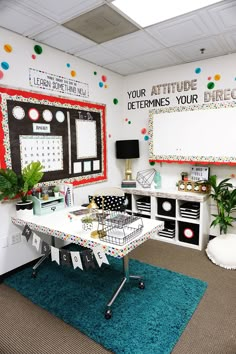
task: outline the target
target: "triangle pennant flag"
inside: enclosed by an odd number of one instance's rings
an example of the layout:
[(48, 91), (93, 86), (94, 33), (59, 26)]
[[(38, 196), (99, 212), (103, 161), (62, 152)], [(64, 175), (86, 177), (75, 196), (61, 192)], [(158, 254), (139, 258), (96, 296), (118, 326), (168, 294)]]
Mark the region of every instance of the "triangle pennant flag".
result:
[(81, 253), (81, 257), (83, 261), (83, 264), (86, 270), (88, 270), (90, 268), (94, 268), (94, 269), (96, 268), (93, 254), (91, 250), (89, 249), (87, 250), (86, 250)]
[(22, 235), (26, 237), (27, 241), (27, 243), (29, 239), (32, 234), (32, 231), (28, 225), (26, 224), (22, 232)]
[(34, 233), (33, 234), (32, 244), (37, 250), (38, 251), (39, 251), (40, 245), (41, 240), (39, 236)]
[(80, 252), (71, 252), (71, 257), (74, 269), (76, 269), (78, 267), (82, 270), (83, 270), (83, 266), (81, 261)]
[(71, 264), (71, 262), (70, 251), (63, 249), (61, 249), (60, 252), (60, 263), (61, 265), (65, 265), (70, 266)]
[(58, 264), (59, 266), (60, 264), (60, 258), (59, 249), (52, 246), (51, 247), (51, 259), (52, 261), (56, 261)]
[(50, 245), (48, 244), (44, 241), (42, 241), (41, 252), (41, 253), (45, 255), (49, 255), (50, 251)]
[(103, 263), (109, 264), (108, 260), (104, 251), (103, 250), (102, 246), (100, 245), (98, 245), (93, 248), (93, 252), (95, 256), (97, 262), (100, 268)]

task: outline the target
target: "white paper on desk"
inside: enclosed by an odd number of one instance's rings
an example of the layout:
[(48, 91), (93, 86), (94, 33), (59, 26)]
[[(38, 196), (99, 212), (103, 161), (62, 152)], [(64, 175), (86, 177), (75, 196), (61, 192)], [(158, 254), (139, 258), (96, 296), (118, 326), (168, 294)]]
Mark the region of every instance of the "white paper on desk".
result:
[(39, 236), (34, 233), (33, 234), (32, 244), (37, 250), (38, 251), (39, 251), (40, 245), (41, 240)]
[(56, 261), (58, 264), (59, 266), (60, 264), (59, 253), (59, 249), (52, 246), (51, 247), (51, 259), (52, 261)]
[(74, 269), (76, 269), (78, 267), (82, 270), (83, 270), (83, 266), (81, 260), (80, 252), (69, 252), (71, 253), (71, 257)]
[(93, 252), (95, 256), (97, 262), (100, 268), (103, 263), (109, 264), (108, 260), (104, 251), (103, 250), (102, 246), (100, 245), (98, 245), (93, 248)]

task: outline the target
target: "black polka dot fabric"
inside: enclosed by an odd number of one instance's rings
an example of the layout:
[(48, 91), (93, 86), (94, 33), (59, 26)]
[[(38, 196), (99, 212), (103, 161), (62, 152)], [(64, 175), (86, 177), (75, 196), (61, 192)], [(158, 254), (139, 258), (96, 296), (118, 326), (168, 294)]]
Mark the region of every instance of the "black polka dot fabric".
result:
[[(120, 211), (124, 211), (125, 209), (125, 196), (106, 196), (102, 197), (98, 196), (93, 198), (95, 199), (94, 200), (97, 205), (99, 209), (102, 209), (102, 199), (104, 199), (104, 210)], [(90, 203), (93, 197), (94, 196), (89, 196), (89, 201)]]

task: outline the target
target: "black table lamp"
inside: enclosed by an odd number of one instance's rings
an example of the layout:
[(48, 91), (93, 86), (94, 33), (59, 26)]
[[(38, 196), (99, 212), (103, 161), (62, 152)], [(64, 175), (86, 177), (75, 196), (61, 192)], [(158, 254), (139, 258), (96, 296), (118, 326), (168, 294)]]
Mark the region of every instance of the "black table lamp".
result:
[(132, 187), (136, 187), (136, 181), (132, 179), (132, 174), (131, 159), (135, 158), (139, 158), (139, 140), (118, 140), (120, 141), (116, 141), (116, 158), (120, 159), (124, 159), (126, 160), (125, 165), (125, 178), (122, 182), (122, 187), (128, 187), (126, 188)]

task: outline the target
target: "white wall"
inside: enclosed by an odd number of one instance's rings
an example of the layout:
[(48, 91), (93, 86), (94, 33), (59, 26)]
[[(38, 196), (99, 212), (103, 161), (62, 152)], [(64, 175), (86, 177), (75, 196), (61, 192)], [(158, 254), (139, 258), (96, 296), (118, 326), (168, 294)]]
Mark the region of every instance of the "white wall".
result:
[[(148, 141), (143, 140), (146, 134), (142, 134), (142, 129), (146, 128), (148, 132), (148, 122), (149, 110), (155, 108), (165, 108), (177, 106), (182, 106), (179, 96), (187, 96), (190, 102), (190, 95), (197, 95), (198, 105), (204, 104), (204, 92), (211, 92), (215, 90), (222, 90), (227, 89), (229, 93), (234, 90), (234, 98), (228, 96), (222, 101), (217, 101), (224, 103), (235, 100), (236, 82), (235, 66), (236, 54), (233, 54), (202, 61), (155, 70), (124, 78), (124, 117), (132, 123), (128, 125), (124, 118), (123, 123), (126, 138), (137, 138), (141, 140), (141, 158), (136, 160), (132, 167), (137, 171), (149, 169), (153, 167), (161, 172), (163, 188), (175, 189), (176, 183), (180, 178), (180, 173), (183, 171), (191, 172), (191, 165), (187, 164), (167, 163), (157, 164), (150, 166), (148, 159)], [(153, 86), (169, 83), (185, 81), (196, 80), (196, 90), (191, 90), (180, 93), (164, 93), (162, 88), (159, 95), (151, 95)], [(232, 174), (236, 174), (236, 167), (209, 165), (211, 174), (216, 174), (220, 179), (229, 178)], [(161, 97), (163, 106), (152, 107), (144, 107), (144, 102), (139, 102), (146, 100), (160, 99)], [(193, 139), (199, 139), (199, 144), (201, 144), (201, 129), (191, 126), (190, 133)], [(227, 135), (227, 129), (236, 129), (236, 119), (235, 122), (235, 127), (225, 127), (223, 123), (224, 121), (222, 116), (222, 134)], [(209, 144), (215, 144), (220, 145), (220, 141), (214, 141), (214, 137), (209, 130)], [(214, 82), (215, 86), (213, 90), (209, 90), (206, 85), (210, 82)], [(211, 234), (218, 234), (218, 229), (211, 229)], [(199, 74), (195, 73), (196, 68), (202, 69)], [(236, 187), (236, 179), (232, 177), (232, 182)], [(213, 205), (210, 212), (214, 212)], [(168, 101), (171, 104), (165, 106)], [(190, 106), (194, 103), (186, 104), (184, 104)], [(220, 76), (215, 78), (215, 74)], [(135, 97), (135, 95), (139, 96), (143, 97)], [(178, 134), (178, 130), (174, 133)]]
[[(87, 101), (95, 103), (101, 103), (106, 105), (107, 156), (107, 164), (108, 178), (106, 182), (79, 187), (74, 189), (74, 197), (75, 203), (79, 204), (87, 202), (87, 196), (100, 186), (110, 186), (119, 185), (122, 178), (122, 172), (120, 162), (114, 159), (115, 153), (115, 141), (122, 136), (121, 124), (123, 111), (123, 77), (72, 56), (44, 45), (41, 45), (43, 52), (39, 55), (36, 54), (36, 59), (32, 59), (35, 44), (40, 44), (11, 32), (0, 28), (0, 63), (5, 62), (9, 63), (9, 70), (3, 70), (0, 66), (3, 76), (0, 80), (0, 85), (12, 88), (17, 88), (28, 91), (32, 90), (49, 95), (58, 95), (55, 91), (37, 89), (30, 86), (29, 81), (29, 68), (33, 68), (42, 71), (87, 83), (89, 87), (89, 96), (87, 99), (75, 97), (68, 94), (58, 94), (65, 97)], [(12, 235), (20, 232), (11, 222), (10, 216), (15, 214), (14, 202), (6, 202), (0, 204), (0, 217), (1, 221), (0, 242), (0, 275), (36, 258), (38, 254), (33, 247), (29, 247), (24, 241), (25, 237), (22, 237), (22, 242), (12, 245)], [(99, 85), (103, 74), (107, 77), (107, 88), (100, 88)], [(4, 44), (10, 44), (13, 50), (8, 54), (4, 49)], [(70, 73), (71, 69), (76, 71), (76, 77), (71, 77)], [(113, 103), (114, 98), (118, 98), (118, 105)], [(67, 63), (70, 63), (70, 68), (67, 67)], [(98, 75), (93, 75), (95, 71)]]
[[(210, 75), (216, 86), (215, 89), (236, 88), (235, 73), (235, 66), (236, 54), (174, 67), (151, 71), (127, 77), (122, 77), (111, 72), (67, 54), (46, 46), (42, 45), (43, 51), (42, 55), (36, 55), (36, 60), (31, 59), (34, 52), (34, 45), (38, 43), (3, 29), (0, 29), (0, 62), (5, 61), (9, 63), (9, 70), (2, 70), (4, 76), (0, 81), (0, 85), (27, 90), (33, 90), (29, 83), (29, 68), (33, 68), (57, 75), (71, 78), (69, 70), (75, 70), (77, 74), (76, 79), (89, 85), (89, 96), (88, 101), (106, 104), (107, 128), (107, 153), (108, 181), (101, 184), (105, 186), (120, 185), (124, 172), (124, 161), (115, 159), (115, 141), (121, 139), (140, 139), (140, 158), (133, 161), (133, 167), (134, 177), (138, 171), (151, 168), (148, 159), (148, 143), (145, 139), (146, 134), (141, 133), (144, 127), (148, 132), (148, 118), (149, 110), (156, 107), (138, 108), (136, 102), (144, 99), (163, 98), (163, 103), (169, 97), (170, 107), (178, 104), (176, 97), (182, 94), (162, 94), (158, 96), (151, 96), (151, 89), (155, 85), (180, 81), (197, 79), (197, 91), (184, 93), (184, 95), (198, 94), (198, 104), (203, 103), (204, 93), (207, 89), (208, 79)], [(14, 203), (9, 202), (0, 204), (1, 229), (0, 234), (0, 275), (36, 258), (37, 254), (34, 248), (30, 247), (23, 240), (20, 244), (11, 245), (11, 236), (20, 231), (11, 224), (10, 216), (14, 214)], [(161, 172), (163, 188), (174, 189), (182, 171), (190, 171), (190, 165), (184, 164), (157, 164), (153, 167)], [(76, 188), (74, 192), (75, 202), (79, 204), (87, 201), (87, 196), (97, 189), (99, 185), (95, 184)], [(211, 174), (216, 174), (220, 178), (225, 178), (236, 172), (236, 167), (218, 166), (211, 165)], [(128, 92), (141, 90), (145, 90), (145, 96), (137, 98), (128, 97)], [(99, 83), (102, 75), (106, 75), (108, 88), (100, 88)], [(14, 50), (10, 53), (6, 53), (3, 49), (4, 44), (10, 44)], [(222, 75), (220, 80), (213, 80), (216, 74)], [(201, 74), (195, 74), (195, 68), (201, 68)], [(115, 97), (120, 101), (117, 105), (112, 104)], [(48, 90), (42, 90), (46, 94), (57, 94)], [(209, 142), (215, 144), (214, 140), (209, 133)], [(195, 132), (193, 138), (200, 137), (199, 132)], [(75, 98), (70, 95), (62, 94), (66, 97)], [(66, 66), (67, 62), (71, 65), (70, 69)], [(128, 109), (132, 104), (135, 109)], [(223, 133), (228, 129), (224, 127)], [(212, 229), (212, 233), (218, 232)], [(97, 75), (93, 75), (96, 70)], [(236, 180), (232, 181), (236, 184)]]

